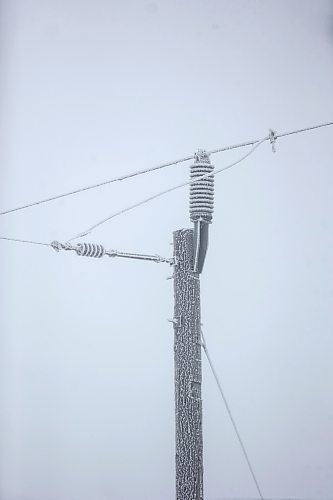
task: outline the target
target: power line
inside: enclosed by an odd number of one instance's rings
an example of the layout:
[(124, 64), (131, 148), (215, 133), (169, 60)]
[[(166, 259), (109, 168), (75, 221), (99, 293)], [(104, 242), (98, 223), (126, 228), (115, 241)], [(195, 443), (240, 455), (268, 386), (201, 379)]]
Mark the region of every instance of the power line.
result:
[(212, 372), (216, 382), (223, 401), (231, 422), (237, 437), (248, 466), (261, 500), (264, 500), (260, 487), (252, 466), (247, 452), (244, 444), (233, 416), (225, 395), (220, 382), (209, 354), (204, 335), (201, 328), (202, 345)]
[[(145, 169), (137, 171), (117, 177), (98, 183), (84, 187), (36, 201), (10, 209), (0, 212), (0, 216), (3, 215), (43, 204), (86, 191), (119, 181), (125, 180), (134, 177), (181, 163), (188, 161), (194, 158), (194, 155), (190, 155), (179, 159), (164, 163)], [(244, 142), (215, 149), (208, 151), (209, 154), (214, 154), (253, 145), (259, 142), (259, 138), (255, 140)], [(328, 122), (322, 124), (300, 129), (279, 134), (275, 134), (275, 138), (279, 138), (312, 130), (328, 126), (333, 125), (333, 122)], [(269, 141), (269, 137), (265, 139)]]
[[(255, 150), (259, 145), (268, 140), (274, 141), (278, 138), (287, 136), (328, 126), (333, 125), (333, 121), (322, 124), (278, 134), (272, 131), (268, 136), (260, 140), (259, 139), (208, 151), (209, 155), (229, 150), (236, 149), (252, 145), (255, 145), (250, 151), (238, 160), (222, 168), (215, 171), (214, 175), (230, 168), (241, 162)], [(39, 201), (2, 212), (0, 212), (0, 216), (8, 213), (20, 210), (77, 193), (105, 185), (114, 182), (123, 180), (169, 166), (179, 163), (187, 161), (194, 158), (193, 155), (147, 169), (139, 171), (86, 187)], [(70, 241), (89, 234), (92, 230), (101, 225), (109, 220), (129, 211), (172, 191), (207, 177), (213, 174), (208, 174), (196, 180), (183, 183), (158, 193), (137, 203), (119, 211), (114, 213), (83, 232), (68, 240)], [(10, 241), (16, 241), (24, 243), (38, 244), (46, 246), (50, 244), (2, 237), (1, 239), (6, 239)]]
[(169, 188), (149, 197), (112, 214), (98, 222), (84, 231), (69, 239), (69, 242), (75, 239), (85, 236), (90, 233), (96, 228), (108, 221), (120, 215), (130, 211), (151, 201), (155, 199), (171, 192), (180, 188), (194, 183), (231, 168), (241, 162), (249, 156), (264, 142), (270, 137), (268, 136), (259, 141), (244, 155), (239, 159), (226, 166), (204, 175)]
[(49, 243), (39, 242), (27, 240), (18, 239), (6, 237), (0, 237), (1, 240), (6, 240), (16, 242), (31, 244), (37, 245), (50, 246), (50, 244)]
[(193, 155), (188, 157), (183, 158), (170, 162), (161, 164), (147, 169), (141, 170), (128, 174), (98, 183), (74, 190), (57, 195), (17, 207), (0, 212), (0, 216), (13, 212), (21, 210), (45, 203), (76, 194), (89, 190), (103, 186), (109, 184), (127, 179), (170, 166), (179, 163), (184, 162), (193, 158)]
[[(312, 126), (304, 128), (286, 132), (278, 134), (276, 133), (274, 134), (276, 139), (300, 133), (307, 131), (309, 131), (320, 128), (333, 125), (333, 122), (329, 122), (321, 124)], [(241, 143), (212, 150), (209, 151), (210, 154), (213, 154), (239, 148), (250, 146), (260, 141), (256, 139), (254, 140)], [(269, 141), (269, 137), (265, 139)]]

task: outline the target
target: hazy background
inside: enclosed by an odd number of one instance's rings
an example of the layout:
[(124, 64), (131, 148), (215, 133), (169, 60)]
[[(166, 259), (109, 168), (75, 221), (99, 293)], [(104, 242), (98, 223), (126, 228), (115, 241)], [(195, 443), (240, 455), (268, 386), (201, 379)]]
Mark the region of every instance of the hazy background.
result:
[[(333, 2), (324, 0), (264, 1), (173, 0), (149, 2), (138, 0), (1, 0), (1, 210), (193, 153), (199, 147), (208, 149), (266, 136), (270, 127), (281, 132), (328, 121), (333, 119)], [(167, 321), (173, 314), (173, 285), (167, 265), (122, 260), (78, 258), (74, 253), (55, 253), (52, 249), (2, 241), (0, 245), (1, 286), (0, 431), (0, 500), (168, 500), (174, 498), (174, 439), (173, 328)], [(246, 161), (216, 178), (216, 205), (209, 250), (202, 280), (202, 315), (206, 340), (265, 497), (333, 497), (333, 327), (332, 187), (333, 127), (279, 139), (275, 155), (267, 142)], [(116, 210), (188, 178), (189, 164), (181, 165), (0, 218), (0, 235), (49, 242), (55, 239), (63, 241)], [(203, 366), (205, 498), (256, 497), (256, 491), (205, 359)], [(172, 255), (172, 231), (189, 225), (187, 187), (103, 225), (86, 239), (120, 250)], [(211, 157), (217, 168), (243, 155), (244, 149)]]

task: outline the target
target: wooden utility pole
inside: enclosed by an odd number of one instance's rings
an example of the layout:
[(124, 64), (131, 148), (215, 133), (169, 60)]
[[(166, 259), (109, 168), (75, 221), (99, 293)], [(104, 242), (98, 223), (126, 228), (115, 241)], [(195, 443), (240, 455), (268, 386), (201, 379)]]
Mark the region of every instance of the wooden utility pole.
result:
[(208, 227), (212, 221), (214, 201), (214, 167), (211, 163), (207, 151), (199, 150), (194, 156), (194, 162), (190, 171), (190, 217), (195, 229), (182, 229), (174, 232), (174, 259), (169, 259), (154, 255), (134, 254), (105, 249), (102, 245), (93, 243), (63, 244), (55, 241), (50, 244), (57, 252), (61, 250), (74, 251), (80, 256), (100, 258), (106, 255), (110, 257), (118, 257), (169, 263), (174, 266), (174, 296), (175, 300), (173, 321), (174, 327), (175, 400), (176, 444), (176, 500), (203, 500), (203, 446), (201, 385), (202, 381), (201, 348), (200, 274), (203, 270), (208, 244)]
[(200, 287), (199, 274), (194, 271), (194, 257), (193, 230), (184, 229), (174, 232), (174, 256), (175, 260), (174, 277), (174, 295), (175, 299), (174, 314), (174, 352), (175, 374), (175, 407), (176, 429), (176, 500), (203, 500), (203, 452), (201, 384), (202, 379), (201, 364), (201, 325), (200, 302)]

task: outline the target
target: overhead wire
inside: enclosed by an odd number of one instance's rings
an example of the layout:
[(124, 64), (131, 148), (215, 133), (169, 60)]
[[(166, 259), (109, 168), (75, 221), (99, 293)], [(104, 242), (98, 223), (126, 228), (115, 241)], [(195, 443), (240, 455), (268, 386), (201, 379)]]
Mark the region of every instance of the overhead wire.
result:
[[(333, 122), (327, 122), (325, 123), (308, 127), (291, 131), (285, 132), (279, 134), (275, 132), (275, 139), (280, 138), (304, 132), (309, 131), (320, 128), (333, 125)], [(245, 147), (253, 145), (260, 141), (256, 138), (255, 140), (244, 142), (229, 146), (227, 146), (208, 151), (210, 154), (214, 154), (231, 150)], [(265, 140), (269, 140), (269, 136), (268, 138)]]
[(190, 185), (196, 182), (214, 175), (231, 168), (244, 160), (249, 156), (264, 142), (270, 137), (267, 136), (257, 142), (247, 153), (237, 160), (225, 166), (208, 173), (202, 176), (198, 177), (193, 180), (187, 181), (157, 193), (125, 208), (116, 212), (101, 220), (92, 226), (67, 240), (69, 242), (81, 237), (85, 236), (91, 233), (92, 231), (106, 222), (118, 216), (128, 212), (151, 201), (155, 199), (178, 189), (185, 186)]
[[(108, 184), (127, 179), (190, 160), (194, 158), (194, 154), (180, 159), (165, 163), (108, 180), (64, 193), (0, 212), (0, 216), (21, 210), (69, 196), (100, 187)], [(220, 393), (241, 448), (261, 500), (264, 500), (263, 495), (244, 444), (217, 374), (209, 354), (203, 332), (201, 329), (202, 345), (203, 348)], [(190, 181), (179, 184), (114, 213), (90, 227), (85, 231), (68, 240), (69, 241), (79, 238), (88, 234), (97, 227), (103, 224), (109, 220), (140, 206), (177, 189), (193, 183), (199, 180), (209, 177), (213, 173), (209, 173), (194, 181)], [(209, 154), (213, 154), (243, 147), (252, 146), (251, 150), (239, 159), (226, 166), (216, 170), (213, 174), (214, 175), (231, 168), (241, 162), (251, 154), (264, 142), (271, 139), (271, 134), (262, 139), (258, 139), (215, 149), (208, 151)], [(333, 125), (333, 121), (321, 124), (278, 134), (274, 132), (274, 139), (288, 136), (324, 127)], [(52, 246), (48, 243), (5, 237), (0, 237), (0, 239), (9, 241), (46, 246)]]
[(0, 212), (0, 216), (3, 215), (21, 210), (45, 203), (76, 194), (89, 190), (97, 188), (105, 185), (124, 180), (147, 173), (186, 161), (192, 159), (194, 155), (176, 160), (158, 165), (153, 167), (141, 170), (120, 176), (98, 183), (91, 185), (67, 192), (30, 203), (10, 209)]
[(49, 243), (39, 242), (28, 240), (18, 239), (6, 237), (0, 237), (0, 240), (6, 240), (16, 242), (31, 244), (37, 245), (50, 246), (51, 246)]
[[(97, 183), (46, 198), (9, 209), (1, 211), (0, 216), (50, 202), (59, 199), (100, 187), (105, 185), (135, 177), (143, 174), (148, 173), (171, 166), (188, 161), (194, 158), (194, 154), (148, 168), (140, 170), (127, 174)], [(248, 141), (232, 145), (222, 147), (208, 151), (209, 154), (214, 154), (222, 152), (254, 145), (260, 141), (260, 139), (256, 139), (254, 140)], [(333, 122), (327, 122), (321, 124), (282, 133), (274, 135), (279, 138), (312, 130), (328, 126), (333, 125)]]
[[(268, 135), (262, 139), (253, 146), (247, 153), (237, 160), (223, 167), (212, 172), (210, 172), (193, 180), (187, 181), (167, 189), (159, 192), (149, 197), (112, 214), (98, 222), (84, 231), (74, 236), (67, 240), (67, 244), (68, 243), (76, 239), (80, 238), (89, 234), (96, 228), (108, 221), (122, 214), (130, 211), (151, 201), (168, 193), (178, 189), (185, 186), (190, 185), (198, 181), (209, 177), (231, 168), (241, 162), (253, 153), (261, 144), (267, 140)], [(1, 237), (0, 239), (6, 239), (11, 241), (15, 241), (45, 245), (49, 245), (48, 244), (10, 238)]]
[(208, 350), (205, 338), (201, 327), (202, 346), (209, 364), (211, 370), (214, 377), (223, 401), (230, 420), (231, 422), (238, 440), (249, 469), (250, 472), (261, 500), (265, 500), (264, 499), (261, 488), (260, 489), (259, 483), (248, 455), (245, 445), (242, 439), (238, 428), (227, 400), (220, 381), (214, 366)]

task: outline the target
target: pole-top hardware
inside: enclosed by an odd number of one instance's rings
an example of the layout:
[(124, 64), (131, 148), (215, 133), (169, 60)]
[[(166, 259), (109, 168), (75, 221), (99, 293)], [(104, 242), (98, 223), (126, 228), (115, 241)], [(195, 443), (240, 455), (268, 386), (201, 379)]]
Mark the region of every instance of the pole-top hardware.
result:
[(202, 222), (211, 223), (214, 209), (214, 175), (208, 177), (200, 180), (200, 177), (214, 172), (214, 165), (211, 164), (209, 154), (207, 151), (199, 149), (194, 155), (194, 162), (190, 168), (190, 178), (192, 182), (190, 186), (190, 218), (192, 222), (200, 221)]
[(105, 249), (103, 245), (94, 243), (78, 243), (77, 245), (73, 245), (69, 243), (61, 243), (57, 241), (53, 241), (50, 245), (57, 253), (61, 250), (71, 251), (75, 251), (78, 256), (92, 257), (96, 258), (100, 258), (106, 255), (110, 257), (117, 257), (134, 259), (138, 260), (142, 260), (151, 261), (157, 263), (162, 263), (164, 262), (173, 265), (175, 260), (172, 258), (165, 258), (158, 255), (151, 255), (128, 253), (124, 252), (120, 252), (116, 250), (109, 250)]
[(277, 133), (273, 129), (269, 129), (269, 138), (272, 148), (272, 152), (275, 153), (276, 151), (276, 147)]
[[(193, 182), (190, 186), (190, 218), (194, 225), (194, 272), (198, 273), (202, 272), (208, 245), (208, 225), (212, 222), (214, 207), (214, 165), (211, 164), (209, 154), (207, 151), (199, 149), (194, 155), (194, 162), (190, 168), (190, 177)], [(203, 180), (199, 178), (210, 173), (213, 173)]]

